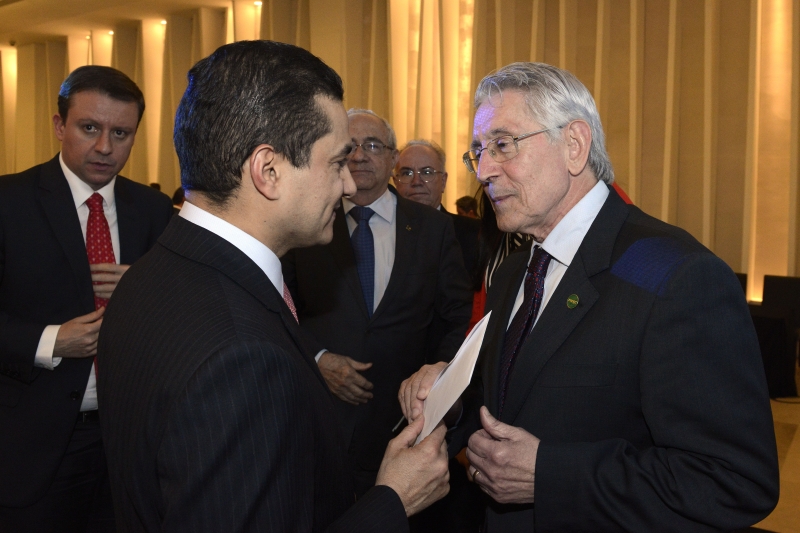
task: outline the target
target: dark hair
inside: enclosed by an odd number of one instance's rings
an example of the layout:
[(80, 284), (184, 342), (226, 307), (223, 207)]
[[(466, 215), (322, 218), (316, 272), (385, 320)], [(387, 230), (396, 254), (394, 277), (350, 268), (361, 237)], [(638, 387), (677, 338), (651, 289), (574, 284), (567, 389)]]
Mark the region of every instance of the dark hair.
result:
[(477, 216), (478, 210), (478, 205), (477, 201), (474, 197), (470, 196), (464, 196), (456, 200), (455, 204), (459, 208), (466, 212), (473, 211)]
[(137, 104), (139, 113), (137, 120), (141, 121), (145, 107), (144, 97), (140, 89), (129, 77), (119, 70), (110, 67), (90, 65), (80, 67), (71, 72), (61, 85), (58, 97), (58, 112), (62, 120), (66, 121), (70, 104), (71, 97), (79, 92), (95, 91), (108, 96), (113, 99), (125, 102), (132, 102)]
[(184, 189), (182, 187), (178, 187), (175, 191), (172, 196), (172, 205), (182, 205), (184, 201), (185, 197)]
[(332, 131), (332, 125), (325, 112), (314, 99), (319, 95), (341, 102), (343, 98), (342, 81), (336, 72), (306, 50), (287, 44), (269, 41), (241, 41), (218, 48), (214, 53), (198, 62), (188, 73), (188, 86), (179, 105), (175, 118), (174, 141), (181, 169), (181, 181), (184, 189), (203, 192), (212, 202), (223, 204), (240, 185), (242, 166), (255, 148), (261, 144), (269, 144), (297, 168), (308, 166), (312, 144)]

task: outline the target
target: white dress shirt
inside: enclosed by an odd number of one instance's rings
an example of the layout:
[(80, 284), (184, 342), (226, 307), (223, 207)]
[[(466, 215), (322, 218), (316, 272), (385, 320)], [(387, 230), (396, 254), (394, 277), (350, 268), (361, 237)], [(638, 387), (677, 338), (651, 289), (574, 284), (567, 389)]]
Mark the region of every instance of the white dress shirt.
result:
[[(109, 226), (116, 264), (120, 262), (120, 249), (119, 234), (114, 189), (116, 175), (109, 183), (99, 190), (95, 191), (68, 168), (64, 162), (61, 154), (59, 154), (59, 161), (63, 172), (67, 180), (75, 205), (85, 243), (89, 213), (89, 209), (85, 202), (90, 197), (97, 191), (103, 198), (104, 213)], [(51, 370), (60, 364), (62, 358), (53, 356), (56, 339), (61, 325), (47, 325), (44, 330), (38, 344), (34, 362), (35, 366)], [(81, 406), (81, 411), (97, 410), (96, 373), (93, 364)]]
[[(378, 199), (366, 207), (370, 208), (376, 213), (368, 221), (373, 234), (375, 258), (375, 278), (373, 309), (377, 309), (388, 285), (391, 276), (395, 255), (396, 231), (396, 208), (397, 198), (387, 189)], [(349, 215), (350, 210), (356, 205), (346, 198), (343, 201), (343, 210), (347, 213), (346, 220), (351, 237), (358, 223)]]
[[(533, 252), (538, 244), (553, 257), (549, 264), (545, 279), (543, 296), (539, 311), (533, 326), (535, 325), (571, 263), (582, 242), (609, 194), (608, 186), (600, 180), (562, 219), (550, 233), (542, 243), (534, 242), (528, 264), (532, 258)], [(524, 276), (512, 310), (507, 328), (524, 300)]]
[(183, 205), (178, 216), (217, 235), (237, 248), (250, 258), (265, 274), (281, 296), (282, 298), (284, 282), (280, 260), (266, 245), (239, 228), (187, 201)]

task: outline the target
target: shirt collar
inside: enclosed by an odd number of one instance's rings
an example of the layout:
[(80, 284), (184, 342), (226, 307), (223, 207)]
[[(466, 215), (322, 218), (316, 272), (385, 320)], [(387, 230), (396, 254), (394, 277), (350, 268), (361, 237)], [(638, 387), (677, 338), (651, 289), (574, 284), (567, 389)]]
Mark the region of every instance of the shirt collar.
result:
[(608, 186), (601, 180), (562, 218), (540, 246), (556, 260), (568, 267), (573, 259), (593, 222), (609, 194)]
[[(387, 222), (391, 224), (394, 220), (395, 214), (396, 197), (387, 189), (380, 197), (366, 207), (370, 208), (379, 216)], [(344, 197), (342, 201), (345, 213), (348, 213), (356, 204)]]
[(89, 185), (82, 180), (73, 172), (68, 167), (63, 160), (62, 154), (59, 152), (59, 162), (66, 178), (74, 200), (76, 209), (85, 203), (88, 198), (95, 192), (99, 193), (103, 198), (106, 206), (110, 206), (114, 205), (115, 197), (114, 188), (116, 176), (110, 180), (108, 184), (96, 191), (92, 189)]
[(252, 236), (232, 224), (187, 201), (185, 201), (178, 215), (186, 220), (211, 232), (233, 245), (250, 258), (267, 276), (279, 294), (283, 295), (283, 288), (284, 284), (280, 260), (268, 247)]

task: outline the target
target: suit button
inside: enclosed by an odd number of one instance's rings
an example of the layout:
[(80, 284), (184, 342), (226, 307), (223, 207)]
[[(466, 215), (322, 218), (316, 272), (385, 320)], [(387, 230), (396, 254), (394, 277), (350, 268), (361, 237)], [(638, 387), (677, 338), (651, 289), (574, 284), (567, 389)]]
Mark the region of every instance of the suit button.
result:
[(78, 390), (73, 390), (70, 394), (70, 399), (74, 400), (78, 400), (80, 396), (80, 394)]

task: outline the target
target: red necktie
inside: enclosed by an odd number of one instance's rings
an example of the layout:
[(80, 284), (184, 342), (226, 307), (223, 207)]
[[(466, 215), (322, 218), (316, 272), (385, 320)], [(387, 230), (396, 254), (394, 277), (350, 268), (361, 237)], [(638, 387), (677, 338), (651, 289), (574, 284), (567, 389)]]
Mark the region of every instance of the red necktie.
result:
[(287, 285), (284, 282), (283, 287), (283, 298), (286, 304), (297, 322), (299, 323), (298, 317), (293, 299)]
[[(99, 193), (95, 193), (85, 202), (90, 211), (87, 224), (86, 239), (86, 244), (88, 260), (90, 265), (104, 263), (116, 263), (110, 232), (109, 226), (104, 213), (103, 206), (103, 198)], [(107, 305), (108, 300), (94, 296), (95, 308), (98, 309)], [(99, 284), (98, 281), (93, 284)]]

